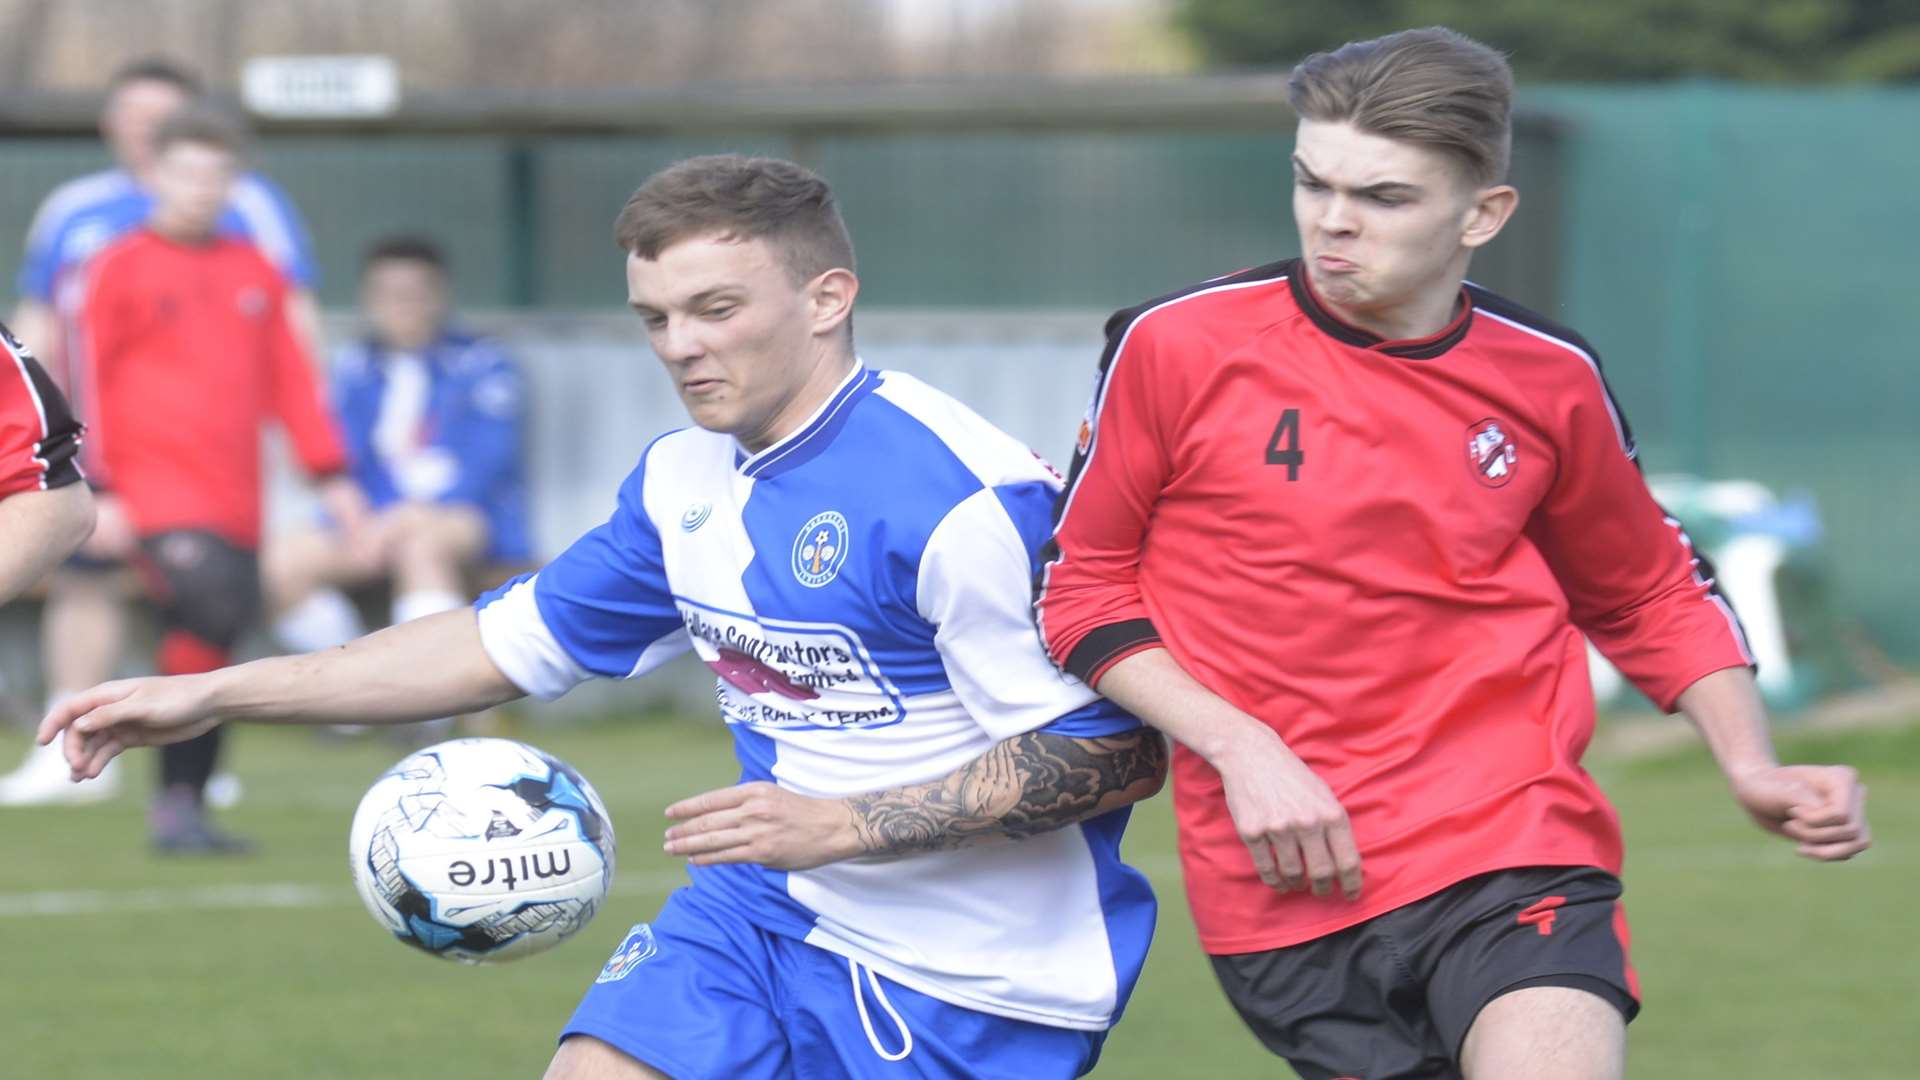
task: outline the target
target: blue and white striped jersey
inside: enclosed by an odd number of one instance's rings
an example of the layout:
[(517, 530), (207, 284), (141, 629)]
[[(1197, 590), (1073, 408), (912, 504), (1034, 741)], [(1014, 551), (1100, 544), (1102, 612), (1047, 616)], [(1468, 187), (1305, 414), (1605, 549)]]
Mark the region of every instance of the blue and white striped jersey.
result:
[[(691, 428), (656, 439), (623, 486), (614, 515), (543, 569), (479, 600), (481, 639), (496, 665), (526, 692), (551, 699), (591, 676), (635, 678), (689, 648), (717, 672), (716, 702), (732, 730), (744, 780), (769, 780), (808, 796), (837, 797), (937, 779), (979, 756), (999, 740), (1035, 729), (1087, 737), (1135, 729), (1138, 721), (1053, 667), (1042, 647), (1029, 610), (1035, 555), (1049, 533), (1058, 477), (1034, 453), (951, 398), (909, 376), (857, 366), (820, 410), (791, 437), (749, 456), (728, 436)], [(1023, 841), (885, 860), (852, 860), (801, 873), (738, 865), (692, 869), (694, 888), (738, 906), (763, 926), (851, 958), (928, 995), (989, 1013), (1061, 1027), (1102, 1030), (1116, 1018), (1143, 964), (1155, 914), (1146, 880), (1118, 860), (1125, 810)]]

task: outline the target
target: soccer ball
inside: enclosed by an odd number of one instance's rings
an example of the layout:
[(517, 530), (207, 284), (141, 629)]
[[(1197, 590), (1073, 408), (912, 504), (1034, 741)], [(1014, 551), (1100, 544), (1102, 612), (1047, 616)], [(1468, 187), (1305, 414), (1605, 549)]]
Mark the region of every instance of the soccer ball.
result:
[(514, 959), (547, 950), (584, 927), (607, 896), (614, 866), (615, 836), (603, 803), (589, 784), (572, 767), (523, 743), (497, 738), (465, 738), (441, 743), (408, 755), (379, 778), (361, 800), (350, 830), (349, 852), (355, 887), (375, 919), (403, 942), (440, 957), (478, 965)]

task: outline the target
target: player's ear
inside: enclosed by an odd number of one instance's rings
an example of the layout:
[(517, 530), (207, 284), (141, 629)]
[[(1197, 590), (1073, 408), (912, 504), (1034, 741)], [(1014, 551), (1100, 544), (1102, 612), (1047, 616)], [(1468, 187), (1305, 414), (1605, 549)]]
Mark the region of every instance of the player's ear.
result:
[(1520, 196), (1514, 187), (1502, 184), (1479, 189), (1474, 195), (1465, 218), (1461, 240), (1463, 246), (1471, 249), (1483, 246), (1495, 238), (1515, 212)]
[(836, 331), (849, 318), (859, 287), (857, 277), (847, 268), (834, 268), (816, 277), (807, 286), (808, 297), (811, 308), (814, 334), (823, 335)]

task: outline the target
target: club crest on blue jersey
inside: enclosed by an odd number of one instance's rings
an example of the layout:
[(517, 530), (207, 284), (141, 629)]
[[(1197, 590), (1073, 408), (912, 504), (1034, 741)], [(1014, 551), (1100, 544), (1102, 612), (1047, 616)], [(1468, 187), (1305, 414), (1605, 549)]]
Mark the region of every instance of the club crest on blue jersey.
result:
[(810, 588), (819, 588), (834, 580), (847, 557), (849, 541), (847, 520), (839, 512), (827, 511), (817, 514), (808, 520), (796, 537), (793, 549), (792, 566), (795, 577), (801, 584)]
[(639, 964), (657, 953), (658, 946), (650, 924), (635, 924), (622, 943), (614, 952), (595, 981), (600, 984), (624, 979)]
[(699, 529), (709, 518), (712, 512), (712, 503), (707, 501), (699, 501), (689, 505), (683, 513), (680, 519), (680, 526), (683, 531), (690, 533)]
[(1502, 422), (1494, 418), (1487, 418), (1470, 427), (1467, 434), (1467, 450), (1468, 462), (1478, 480), (1485, 486), (1502, 487), (1511, 481), (1517, 465), (1517, 449), (1513, 439)]

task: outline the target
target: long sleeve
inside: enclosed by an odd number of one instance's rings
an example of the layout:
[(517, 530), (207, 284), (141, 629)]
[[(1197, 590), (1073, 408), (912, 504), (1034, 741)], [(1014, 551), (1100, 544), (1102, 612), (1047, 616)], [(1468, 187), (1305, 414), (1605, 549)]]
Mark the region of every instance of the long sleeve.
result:
[(1570, 618), (1621, 671), (1662, 708), (1671, 710), (1682, 691), (1706, 673), (1753, 663), (1731, 605), (1713, 588), (1711, 567), (1695, 552), (1682, 527), (1654, 501), (1633, 458), (1631, 439), (1595, 368), (1593, 378), (1579, 382), (1565, 400), (1559, 428), (1565, 433), (1557, 477), (1526, 529), (1569, 598)]
[(96, 490), (110, 489), (116, 481), (109, 467), (109, 447), (113, 434), (104, 418), (117, 376), (115, 366), (126, 350), (126, 341), (133, 332), (128, 291), (130, 270), (120, 258), (121, 250), (111, 249), (95, 258), (86, 270), (87, 279), (77, 323), (79, 332), (67, 346), (67, 371), (71, 386), (85, 387), (85, 400), (77, 389), (74, 395), (88, 421), (89, 436), (83, 457), (89, 481)]
[(272, 411), (286, 431), (308, 475), (318, 477), (339, 473), (346, 468), (346, 454), (340, 434), (323, 401), (316, 371), (293, 329), (286, 308), (285, 287), (276, 287), (271, 299), (269, 335), (269, 362), (272, 366)]
[(1153, 336), (1149, 313), (1123, 312), (1108, 323), (1109, 342), (1065, 490), (1058, 501), (1054, 536), (1043, 552), (1034, 596), (1042, 637), (1054, 662), (1092, 686), (1113, 663), (1161, 641), (1140, 594), (1139, 570), (1153, 508), (1172, 471), (1171, 421), (1178, 407), (1173, 386), (1158, 385), (1161, 348)]

